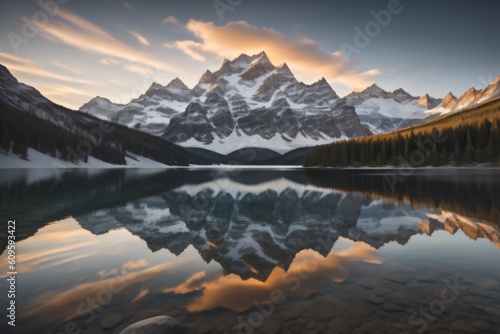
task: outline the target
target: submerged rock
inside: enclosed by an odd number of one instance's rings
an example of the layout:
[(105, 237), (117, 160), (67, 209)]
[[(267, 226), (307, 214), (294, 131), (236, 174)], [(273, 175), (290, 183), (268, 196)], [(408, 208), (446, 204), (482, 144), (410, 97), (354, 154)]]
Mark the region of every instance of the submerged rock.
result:
[(187, 332), (187, 327), (182, 324), (178, 321), (171, 317), (163, 315), (142, 320), (131, 325), (122, 330), (119, 334), (140, 334), (145, 333), (168, 334), (179, 334)]

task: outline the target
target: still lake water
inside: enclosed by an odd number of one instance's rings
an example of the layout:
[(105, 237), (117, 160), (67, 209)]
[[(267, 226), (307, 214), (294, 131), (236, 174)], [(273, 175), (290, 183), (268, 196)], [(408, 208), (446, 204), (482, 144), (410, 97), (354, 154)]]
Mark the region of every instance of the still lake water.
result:
[[(6, 249), (7, 221), (15, 218), (17, 240), (16, 333), (117, 333), (134, 322), (160, 314), (171, 315), (189, 327), (195, 333), (500, 333), (500, 169), (420, 169), (413, 171), (364, 170), (238, 169), (179, 170), (79, 170), (66, 173), (57, 179), (51, 170), (2, 171), (0, 178), (1, 213), (0, 306), (4, 311), (7, 306), (7, 258)], [(13, 332), (2, 314), (1, 333)]]

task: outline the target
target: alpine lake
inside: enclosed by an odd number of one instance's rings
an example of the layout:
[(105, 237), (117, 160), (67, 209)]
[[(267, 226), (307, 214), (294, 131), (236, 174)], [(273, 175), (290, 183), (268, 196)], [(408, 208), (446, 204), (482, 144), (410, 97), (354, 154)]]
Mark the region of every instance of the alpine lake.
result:
[(158, 315), (169, 315), (185, 325), (192, 333), (500, 333), (500, 168), (345, 169), (283, 168), (80, 169), (62, 171), (46, 170), (2, 170), (0, 177), (0, 203), (1, 207), (0, 306), (5, 311), (9, 307), (9, 271), (7, 244), (8, 221), (15, 221), (16, 253), (15, 282), (16, 328), (2, 321), (1, 333), (43, 333), (62, 334), (118, 333), (135, 322)]

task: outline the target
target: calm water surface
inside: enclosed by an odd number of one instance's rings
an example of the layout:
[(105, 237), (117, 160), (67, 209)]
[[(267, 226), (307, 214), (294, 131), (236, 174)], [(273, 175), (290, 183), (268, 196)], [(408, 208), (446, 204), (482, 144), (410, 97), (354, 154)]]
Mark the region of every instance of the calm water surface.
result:
[[(134, 322), (160, 314), (170, 315), (187, 325), (194, 333), (500, 333), (500, 169), (423, 169), (403, 172), (384, 170), (252, 170), (220, 169), (216, 170), (84, 170), (68, 172), (58, 178), (49, 170), (14, 171), (2, 170), (0, 178), (1, 213), (0, 302), (3, 311), (7, 306), (7, 274), (6, 233), (8, 219), (16, 219), (17, 255), (16, 333), (117, 333)], [(12, 332), (3, 319), (0, 328), (1, 333)]]

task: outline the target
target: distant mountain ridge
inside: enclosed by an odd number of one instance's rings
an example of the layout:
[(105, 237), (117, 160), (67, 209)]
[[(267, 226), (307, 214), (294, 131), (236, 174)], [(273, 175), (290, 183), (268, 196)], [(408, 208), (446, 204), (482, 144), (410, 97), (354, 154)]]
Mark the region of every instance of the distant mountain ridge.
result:
[(499, 95), (498, 79), (482, 91), (469, 91), (457, 99), (450, 93), (442, 99), (425, 94), (421, 97), (413, 96), (400, 87), (389, 93), (375, 84), (360, 92), (352, 92), (341, 99), (323, 77), (310, 86), (298, 81), (286, 63), (278, 66), (273, 65), (264, 51), (251, 56), (243, 54), (232, 60), (225, 59), (217, 71), (206, 70), (193, 88), (189, 88), (177, 77), (165, 86), (155, 83), (142, 95), (123, 105), (115, 104), (104, 98), (96, 97), (81, 107), (81, 111), (163, 137), (182, 146), (204, 148), (225, 154), (247, 147), (271, 148), (282, 153), (296, 148), (321, 144), (340, 139), (351, 138), (377, 133), (386, 133), (400, 128), (422, 123), (452, 110), (457, 110)]

